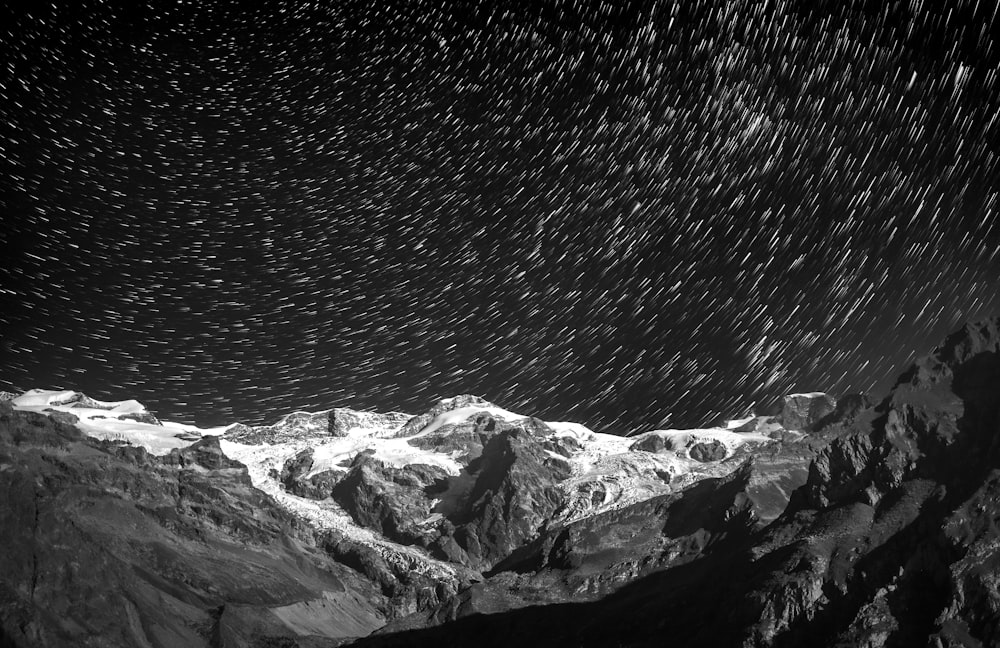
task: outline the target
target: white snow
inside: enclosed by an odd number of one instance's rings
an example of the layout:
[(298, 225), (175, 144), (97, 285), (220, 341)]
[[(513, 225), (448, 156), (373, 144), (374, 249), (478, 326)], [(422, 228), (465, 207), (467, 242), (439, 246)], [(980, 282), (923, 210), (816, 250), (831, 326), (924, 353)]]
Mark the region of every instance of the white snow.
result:
[(440, 414), (428, 425), (421, 429), (420, 433), (423, 435), (431, 434), (441, 427), (449, 425), (455, 425), (464, 422), (470, 417), (481, 412), (487, 413), (495, 417), (499, 417), (509, 422), (521, 419), (529, 418), (523, 415), (516, 414), (502, 408), (491, 406), (485, 406), (481, 407), (473, 406), (467, 406), (444, 412)]
[[(372, 451), (375, 458), (395, 467), (417, 464), (436, 465), (454, 477), (462, 474), (463, 467), (455, 455), (419, 448), (407, 442), (464, 422), (481, 412), (511, 422), (529, 418), (495, 406), (466, 406), (441, 413), (415, 435), (399, 438), (391, 436), (399, 427), (383, 420), (377, 412), (363, 417), (340, 438), (327, 435), (321, 413), (295, 412), (284, 416), (274, 426), (289, 427), (289, 434), (273, 443), (250, 445), (221, 439), (221, 446), (226, 455), (247, 465), (253, 486), (267, 493), (289, 511), (321, 529), (332, 529), (376, 549), (383, 557), (409, 568), (454, 576), (455, 568), (432, 558), (420, 549), (398, 545), (371, 531), (357, 526), (349, 514), (332, 500), (315, 501), (289, 494), (271, 474), (281, 470), (286, 461), (309, 447), (314, 452), (310, 475), (327, 470), (344, 470), (357, 453)], [(554, 437), (575, 439), (581, 450), (568, 443), (570, 457), (550, 452), (554, 460), (568, 462), (571, 476), (557, 485), (566, 495), (567, 505), (552, 522), (569, 522), (674, 491), (702, 478), (726, 474), (735, 467), (731, 462), (696, 462), (681, 452), (654, 453), (628, 449), (638, 439), (596, 432), (576, 422), (545, 422)], [(12, 400), (14, 408), (41, 412), (47, 408), (67, 412), (80, 417), (79, 427), (88, 435), (107, 439), (124, 440), (162, 455), (177, 447), (185, 447), (208, 433), (222, 435), (229, 427), (205, 428), (164, 421), (162, 426), (112, 418), (120, 414), (143, 414), (147, 410), (137, 401), (98, 402), (72, 391), (32, 390)], [(725, 445), (728, 457), (742, 444), (753, 442), (767, 443), (773, 439), (761, 433), (739, 433), (732, 431), (755, 417), (728, 421), (725, 428), (655, 430), (648, 432), (671, 440), (678, 450), (699, 442), (718, 441)], [(322, 434), (298, 434), (323, 427)], [(433, 516), (423, 523), (434, 522)]]
[(375, 549), (387, 561), (404, 564), (410, 569), (419, 573), (432, 573), (438, 578), (455, 578), (455, 568), (447, 563), (434, 559), (416, 547), (400, 545), (356, 524), (348, 513), (332, 499), (319, 501), (296, 496), (285, 491), (277, 481), (269, 475), (272, 470), (280, 470), (286, 461), (310, 445), (305, 441), (270, 445), (247, 445), (222, 439), (219, 444), (226, 456), (246, 464), (252, 484), (275, 499), (284, 508), (321, 530), (333, 530)]
[(560, 421), (552, 422), (546, 421), (545, 424), (549, 427), (554, 430), (557, 436), (570, 436), (580, 441), (583, 441), (592, 437), (595, 433), (584, 425), (573, 422), (566, 422)]
[(824, 392), (809, 392), (807, 393), (795, 393), (786, 395), (785, 398), (790, 398), (803, 397), (814, 398), (824, 396), (827, 394)]
[(139, 401), (132, 400), (104, 402), (92, 399), (79, 392), (68, 390), (50, 390), (32, 389), (10, 401), (15, 410), (42, 412), (52, 410), (69, 413), (79, 418), (78, 426), (86, 435), (101, 439), (126, 441), (134, 445), (143, 447), (153, 454), (165, 454), (174, 448), (186, 447), (202, 436), (223, 433), (227, 427), (201, 428), (191, 425), (162, 421), (162, 426), (130, 420), (118, 420), (117, 416), (123, 414), (148, 414), (146, 409)]
[(655, 430), (650, 433), (673, 439), (681, 446), (697, 443), (718, 441), (727, 447), (727, 455), (731, 454), (739, 446), (749, 442), (758, 442), (765, 443), (773, 440), (769, 437), (763, 434), (753, 432), (749, 433), (738, 433), (724, 428), (707, 428), (703, 429), (677, 429)]
[(314, 444), (313, 465), (308, 476), (337, 467), (343, 463), (339, 468), (346, 469), (346, 464), (358, 454), (366, 450), (374, 450), (374, 457), (397, 468), (413, 464), (424, 464), (442, 467), (449, 475), (459, 475), (462, 466), (450, 455), (422, 449), (407, 443), (407, 439), (414, 437), (394, 438), (382, 438), (358, 435), (349, 437), (337, 437), (323, 440)]

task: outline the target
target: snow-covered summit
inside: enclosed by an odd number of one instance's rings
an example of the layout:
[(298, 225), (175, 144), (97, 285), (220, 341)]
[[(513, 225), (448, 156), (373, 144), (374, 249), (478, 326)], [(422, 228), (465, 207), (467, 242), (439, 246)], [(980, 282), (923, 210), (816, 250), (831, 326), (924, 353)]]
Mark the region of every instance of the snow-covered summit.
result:
[(221, 434), (226, 427), (202, 429), (195, 426), (159, 420), (136, 400), (102, 401), (92, 398), (81, 392), (70, 390), (55, 390), (31, 389), (9, 400), (15, 410), (44, 413), (59, 412), (75, 417), (77, 426), (87, 435), (97, 438), (120, 441), (143, 447), (155, 454), (164, 454), (174, 448), (188, 446), (206, 434)]
[[(479, 477), (479, 459), (497, 435), (518, 435), (560, 477), (550, 485), (561, 504), (548, 521), (552, 524), (566, 524), (684, 488), (701, 479), (729, 474), (753, 448), (776, 442), (763, 422), (740, 418), (722, 427), (691, 430), (654, 430), (631, 438), (602, 433), (575, 422), (548, 422), (529, 415), (510, 411), (477, 396), (462, 395), (440, 400), (422, 414), (383, 413), (334, 408), (317, 412), (290, 412), (269, 425), (253, 426), (240, 424), (208, 429), (156, 420), (141, 403), (133, 400), (102, 402), (73, 391), (31, 390), (12, 399), (14, 408), (46, 413), (57, 411), (74, 415), (81, 430), (90, 436), (126, 442), (160, 455), (193, 443), (209, 434), (221, 436), (220, 447), (227, 456), (246, 465), (253, 485), (268, 494), (289, 511), (318, 528), (334, 530), (373, 549), (388, 560), (422, 560), (428, 569), (445, 569), (422, 549), (402, 544), (357, 520), (333, 495), (333, 490), (362, 459), (404, 474), (437, 474), (447, 488), (440, 506), (453, 505)], [(432, 511), (420, 524), (433, 524), (444, 513)]]
[(399, 412), (380, 413), (339, 407), (317, 412), (296, 411), (279, 418), (275, 423), (255, 426), (238, 423), (228, 427), (225, 436), (227, 441), (249, 444), (273, 444), (326, 437), (370, 436), (375, 437), (385, 437), (394, 435), (400, 427), (414, 416)]

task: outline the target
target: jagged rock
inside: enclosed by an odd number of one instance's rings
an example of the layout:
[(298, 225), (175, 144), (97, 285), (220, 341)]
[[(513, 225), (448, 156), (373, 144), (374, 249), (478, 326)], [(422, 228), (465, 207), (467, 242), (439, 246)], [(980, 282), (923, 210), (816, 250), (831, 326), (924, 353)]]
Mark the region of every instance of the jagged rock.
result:
[(654, 431), (640, 435), (637, 440), (630, 445), (629, 449), (635, 451), (642, 451), (657, 454), (665, 452), (679, 452), (684, 450), (686, 446), (685, 441), (689, 439), (685, 437), (667, 436)]
[(833, 397), (819, 392), (804, 394), (792, 394), (784, 397), (780, 417), (781, 423), (786, 429), (807, 432), (825, 416), (831, 413), (835, 410), (837, 402)]
[(358, 411), (345, 408), (334, 408), (329, 414), (329, 433), (333, 436), (342, 437), (348, 435), (352, 429), (370, 430), (375, 429), (383, 431), (386, 436), (394, 435), (412, 416), (401, 412), (392, 412), (382, 413)]
[(416, 544), (427, 545), (440, 536), (437, 526), (424, 524), (432, 513), (433, 502), (426, 491), (438, 489), (448, 478), (443, 469), (434, 466), (410, 465), (400, 468), (387, 465), (368, 454), (363, 453), (355, 457), (348, 472), (333, 488), (332, 496), (360, 525), (375, 530), (389, 538), (405, 544)]
[(393, 618), (405, 617), (440, 605), (481, 577), (475, 572), (458, 567), (446, 572), (430, 573), (412, 556), (408, 561), (403, 553), (390, 560), (373, 547), (331, 532), (324, 540), (323, 551), (363, 575), (379, 587), (381, 592), (390, 602), (389, 616)]
[(945, 552), (960, 557), (947, 568), (948, 595), (935, 622), (937, 631), (931, 638), (946, 646), (973, 646), (977, 640), (984, 646), (996, 645), (1000, 639), (1000, 550), (998, 543), (1000, 536), (1000, 470), (994, 469), (981, 488), (951, 515), (943, 527)]
[(690, 458), (703, 463), (725, 460), (727, 451), (725, 445), (717, 440), (713, 440), (709, 442), (700, 442), (693, 445), (689, 448), (688, 453)]
[(143, 412), (141, 413), (126, 413), (117, 415), (116, 419), (123, 420), (131, 420), (142, 423), (161, 426), (162, 424), (154, 415), (148, 412)]
[(0, 391), (0, 402), (4, 402), (12, 400), (18, 396), (18, 394), (1, 390)]
[(80, 420), (78, 416), (69, 412), (50, 409), (46, 409), (43, 413), (54, 419), (70, 425), (74, 425), (78, 424)]
[[(209, 437), (190, 447), (158, 458), (137, 447), (123, 447), (85, 437), (76, 428), (38, 413), (12, 411), (8, 403), (0, 403), (0, 542), (0, 638), (24, 648), (93, 645), (120, 647), (160, 645), (209, 646), (291, 645), (308, 632), (329, 641), (367, 634), (384, 623), (388, 601), (365, 578), (324, 554), (314, 532), (248, 483), (245, 467), (224, 457), (217, 437)], [(234, 626), (223, 629), (229, 610), (242, 610), (232, 619), (251, 619), (258, 636), (246, 637)]]
[(245, 465), (228, 458), (221, 449), (219, 436), (208, 435), (203, 437), (198, 441), (189, 446), (172, 450), (162, 458), (163, 464), (177, 466), (182, 468), (199, 467), (215, 471), (230, 469), (240, 471), (246, 476), (245, 483), (250, 484)]
[(272, 424), (256, 426), (251, 426), (239, 423), (230, 426), (224, 434), (224, 438), (229, 441), (252, 445), (273, 444), (289, 441), (326, 437), (331, 434), (333, 410), (314, 413), (302, 412), (295, 412), (282, 417)]
[(563, 503), (561, 493), (554, 485), (570, 475), (569, 467), (563, 462), (556, 461), (547, 454), (539, 438), (525, 428), (509, 427), (488, 439), (476, 466), (471, 487), (455, 499), (456, 504), (438, 508), (450, 524), (443, 526), (443, 536), (432, 548), (445, 558), (478, 568), (488, 568), (533, 537), (557, 508)]
[(415, 435), (435, 420), (440, 414), (462, 408), (471, 407), (488, 408), (495, 407), (493, 404), (475, 395), (464, 394), (441, 400), (425, 413), (410, 418), (399, 430), (394, 436), (407, 437)]
[(348, 471), (331, 469), (320, 471), (314, 474), (310, 474), (314, 465), (314, 448), (306, 448), (285, 462), (277, 477), (278, 481), (290, 492), (301, 497), (319, 500), (325, 499), (331, 496), (334, 488)]
[(463, 424), (443, 426), (434, 432), (408, 440), (408, 444), (421, 448), (451, 454), (454, 458), (462, 463), (467, 464), (481, 455), (484, 443), (501, 429), (507, 427), (506, 423), (499, 421), (485, 411), (471, 415)]
[(662, 435), (658, 435), (654, 433), (648, 433), (640, 436), (638, 440), (632, 443), (628, 448), (632, 451), (642, 451), (656, 454), (672, 450), (674, 449), (669, 447), (666, 440)]
[(574, 437), (568, 436), (553, 436), (544, 440), (542, 444), (543, 448), (567, 458), (582, 450), (584, 446), (579, 440)]
[[(492, 570), (487, 580), (460, 591), (424, 612), (391, 623), (381, 633), (396, 632), (410, 628), (441, 624), (479, 614), (492, 614), (528, 606), (598, 600), (624, 584), (660, 570), (694, 561), (713, 550), (725, 551), (747, 537), (754, 525), (751, 503), (746, 492), (753, 462), (747, 461), (727, 477), (706, 480), (683, 492), (660, 496), (559, 527), (544, 530), (538, 538), (514, 552)], [(534, 645), (547, 645), (545, 641), (536, 641)]]

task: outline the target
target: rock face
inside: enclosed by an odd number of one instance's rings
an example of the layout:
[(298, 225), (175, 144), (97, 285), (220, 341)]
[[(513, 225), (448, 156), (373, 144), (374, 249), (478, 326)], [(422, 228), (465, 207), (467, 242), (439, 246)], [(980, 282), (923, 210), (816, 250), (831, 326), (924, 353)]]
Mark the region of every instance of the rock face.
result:
[(495, 407), (493, 404), (475, 395), (465, 394), (441, 400), (425, 413), (412, 417), (398, 430), (397, 436), (404, 437), (412, 436), (418, 433), (433, 422), (438, 416), (446, 412), (471, 407)]
[(296, 412), (283, 416), (273, 424), (254, 426), (238, 423), (230, 427), (225, 434), (226, 439), (234, 442), (257, 445), (264, 444), (273, 444), (290, 440), (322, 437), (330, 434), (332, 410), (318, 413)]
[(694, 444), (689, 450), (689, 456), (694, 460), (705, 463), (716, 461), (720, 461), (725, 458), (727, 453), (726, 448), (721, 442), (714, 440), (709, 442), (703, 442)]
[(140, 448), (82, 437), (69, 408), (52, 415), (15, 411), (0, 402), (0, 493), (0, 645), (286, 646), (610, 646), (942, 646), (970, 648), (1000, 643), (1000, 320), (991, 320), (963, 328), (902, 375), (888, 395), (874, 403), (862, 396), (791, 395), (780, 416), (738, 420), (733, 429), (658, 430), (628, 439), (512, 414), (474, 396), (445, 399), (417, 418), (341, 411), (286, 417), (266, 429), (235, 430), (154, 456)]
[(397, 412), (381, 413), (358, 411), (345, 408), (336, 408), (316, 413), (296, 412), (281, 417), (273, 424), (253, 426), (240, 423), (230, 426), (225, 433), (225, 438), (230, 441), (246, 444), (275, 444), (288, 441), (323, 438), (328, 436), (343, 437), (357, 431), (366, 431), (373, 432), (380, 436), (391, 436), (407, 421), (411, 419), (411, 415)]
[[(789, 507), (766, 528), (727, 535), (733, 542), (715, 552), (708, 541), (692, 557), (626, 579), (628, 584), (594, 600), (585, 596), (559, 600), (554, 583), (578, 583), (587, 591), (597, 574), (621, 573), (621, 555), (602, 554), (600, 546), (633, 547), (652, 541), (665, 525), (619, 520), (598, 530), (596, 517), (574, 528), (543, 534), (545, 539), (497, 568), (508, 569), (473, 587), (408, 627), (403, 620), (393, 622), (386, 633), (355, 642), (360, 646), (421, 646), (479, 638), (479, 645), (652, 646), (664, 643), (688, 646), (791, 646), (808, 645), (980, 647), (1000, 642), (1000, 435), (1000, 319), (966, 326), (902, 376), (890, 394), (872, 409), (861, 402), (841, 412), (845, 420), (827, 422), (821, 429), (834, 438), (816, 453), (804, 485), (793, 493)], [(682, 528), (718, 526), (720, 519), (740, 519), (746, 509), (736, 506)], [(752, 502), (753, 466), (739, 489)], [(702, 481), (682, 494), (676, 505), (709, 486)], [(624, 531), (619, 543), (611, 541), (616, 529)], [(638, 555), (664, 555), (639, 549)]]
[(142, 449), (86, 438), (76, 428), (38, 413), (16, 411), (0, 402), (0, 492), (4, 493), (0, 516), (0, 636), (5, 645), (49, 647), (94, 645), (109, 646), (235, 646), (284, 645), (308, 634), (333, 640), (366, 634), (384, 623), (386, 599), (369, 581), (323, 552), (322, 538), (252, 486), (245, 467), (222, 454), (218, 439), (212, 436), (160, 459)]
[(786, 429), (806, 432), (811, 430), (822, 418), (834, 412), (837, 405), (836, 399), (826, 394), (825, 393), (792, 394), (784, 397), (780, 418), (782, 424)]
[(354, 430), (382, 430), (387, 435), (394, 435), (412, 416), (408, 414), (397, 412), (379, 413), (358, 411), (346, 408), (334, 408), (329, 415), (329, 433), (334, 436), (342, 437), (347, 436)]
[[(477, 569), (488, 568), (536, 535), (537, 531), (564, 501), (555, 484), (569, 476), (568, 465), (550, 456), (544, 445), (544, 437), (536, 435), (529, 429), (481, 415), (474, 422), (480, 436), (470, 443), (476, 450), (459, 475), (453, 476), (434, 466), (415, 464), (396, 469), (368, 455), (358, 455), (348, 472), (333, 489), (333, 496), (359, 525), (376, 530), (397, 542), (425, 547), (437, 558)], [(421, 441), (438, 442), (425, 436)]]

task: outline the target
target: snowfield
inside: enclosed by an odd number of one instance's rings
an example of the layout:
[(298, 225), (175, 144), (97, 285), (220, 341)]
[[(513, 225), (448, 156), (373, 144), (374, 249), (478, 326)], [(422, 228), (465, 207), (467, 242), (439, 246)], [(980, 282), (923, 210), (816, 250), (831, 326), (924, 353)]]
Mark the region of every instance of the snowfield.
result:
[(79, 419), (77, 426), (86, 434), (96, 438), (117, 441), (125, 441), (145, 448), (153, 454), (162, 455), (174, 448), (185, 447), (198, 440), (205, 435), (222, 435), (229, 426), (203, 428), (179, 423), (163, 422), (159, 425), (140, 421), (133, 418), (153, 417), (142, 404), (134, 400), (111, 402), (98, 401), (76, 391), (32, 389), (11, 400), (12, 407), (17, 410), (45, 413), (55, 411), (71, 414)]

